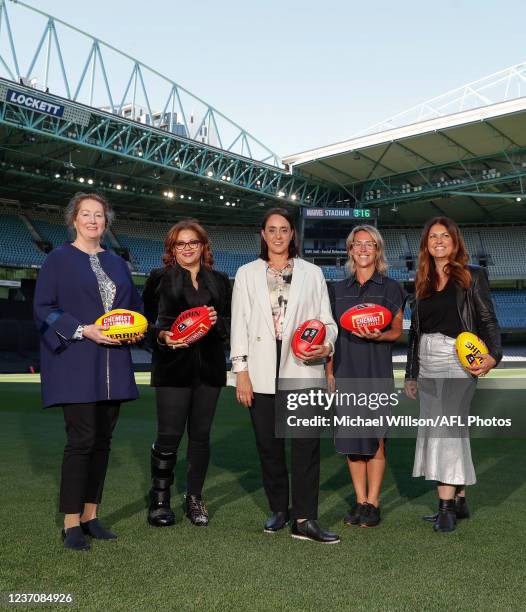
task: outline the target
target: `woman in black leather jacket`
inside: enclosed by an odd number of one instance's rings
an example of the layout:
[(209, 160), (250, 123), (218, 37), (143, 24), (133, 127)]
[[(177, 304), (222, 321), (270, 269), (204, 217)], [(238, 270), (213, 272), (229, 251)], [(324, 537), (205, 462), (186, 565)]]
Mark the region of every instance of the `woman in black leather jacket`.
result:
[[(415, 282), (416, 294), (410, 303), (412, 312), (407, 361), (405, 390), (408, 397), (415, 400), (418, 387), (420, 398), (420, 416), (425, 418), (440, 415), (467, 417), (477, 378), (483, 376), (500, 362), (502, 355), (500, 333), (492, 302), (486, 270), (479, 267), (467, 265), (468, 254), (458, 227), (454, 221), (445, 217), (437, 217), (426, 223), (421, 238), (417, 273)], [(439, 513), (423, 518), (434, 522), (434, 531), (445, 532), (455, 530), (457, 518), (467, 518), (469, 513), (465, 499), (465, 486), (476, 482), (469, 441), (465, 427), (429, 428), (420, 427), (417, 438), (413, 476), (438, 481)], [(464, 370), (455, 354), (455, 338), (463, 331), (472, 331), (486, 343), (489, 353), (481, 356), (480, 363)]]

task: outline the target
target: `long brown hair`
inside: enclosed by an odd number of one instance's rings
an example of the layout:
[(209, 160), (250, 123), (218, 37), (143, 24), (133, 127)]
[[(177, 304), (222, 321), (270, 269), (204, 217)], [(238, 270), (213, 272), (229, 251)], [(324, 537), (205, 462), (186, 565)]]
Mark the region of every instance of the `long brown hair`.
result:
[(418, 259), (418, 267), (415, 282), (417, 298), (422, 299), (429, 297), (436, 288), (438, 283), (438, 275), (433, 257), (429, 254), (428, 245), (428, 238), (432, 226), (436, 224), (444, 225), (451, 236), (453, 241), (453, 250), (444, 269), (447, 275), (459, 286), (466, 289), (471, 285), (472, 277), (466, 265), (470, 258), (458, 226), (451, 218), (439, 216), (433, 218), (426, 223), (421, 236)]
[(164, 243), (164, 247), (165, 251), (161, 259), (166, 266), (173, 266), (177, 263), (174, 255), (175, 243), (177, 242), (179, 233), (183, 230), (190, 230), (196, 233), (203, 246), (203, 250), (201, 258), (201, 265), (210, 270), (213, 268), (214, 259), (208, 234), (201, 224), (195, 219), (184, 219), (172, 226), (165, 238)]

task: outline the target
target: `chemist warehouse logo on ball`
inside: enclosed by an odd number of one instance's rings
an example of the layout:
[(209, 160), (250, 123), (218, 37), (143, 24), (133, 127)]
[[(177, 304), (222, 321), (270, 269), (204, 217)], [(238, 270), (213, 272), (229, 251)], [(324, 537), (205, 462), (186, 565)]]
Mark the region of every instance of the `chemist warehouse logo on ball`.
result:
[(117, 326), (134, 325), (134, 316), (130, 313), (122, 313), (120, 314), (115, 314), (104, 318), (102, 322), (102, 326)]
[(384, 326), (384, 318), (383, 313), (377, 313), (375, 314), (361, 314), (355, 315), (351, 318), (355, 327), (370, 326)]
[(17, 105), (56, 117), (62, 117), (64, 113), (64, 106), (52, 103), (33, 95), (28, 95), (22, 92), (10, 89), (7, 90), (7, 102), (16, 104)]

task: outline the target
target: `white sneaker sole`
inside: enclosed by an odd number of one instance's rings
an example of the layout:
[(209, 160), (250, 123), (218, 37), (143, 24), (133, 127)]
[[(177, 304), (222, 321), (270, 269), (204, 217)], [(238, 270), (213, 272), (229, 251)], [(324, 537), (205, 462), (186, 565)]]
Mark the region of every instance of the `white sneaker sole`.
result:
[(336, 544), (340, 543), (341, 539), (330, 541), (321, 542), (313, 539), (306, 536), (301, 535), (291, 534), (291, 537), (295, 539), (310, 541), (315, 543), (322, 544)]

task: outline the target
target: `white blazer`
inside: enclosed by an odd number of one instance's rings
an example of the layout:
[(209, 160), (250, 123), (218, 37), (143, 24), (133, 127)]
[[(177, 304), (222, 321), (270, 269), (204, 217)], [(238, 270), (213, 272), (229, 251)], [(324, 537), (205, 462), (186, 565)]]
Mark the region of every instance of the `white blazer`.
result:
[[(231, 343), (231, 357), (246, 355), (248, 359), (248, 369), (254, 392), (271, 394), (275, 393), (276, 357), (276, 340), (266, 273), (267, 263), (261, 258), (239, 268), (236, 274), (232, 298)], [(338, 331), (332, 315), (326, 282), (320, 268), (299, 258), (295, 258), (288, 302), (284, 322), (279, 375), (280, 379), (325, 379), (324, 364), (308, 365), (297, 358), (290, 349), (290, 343), (295, 330), (305, 321), (311, 319), (320, 319), (326, 326), (326, 342), (334, 346)]]

